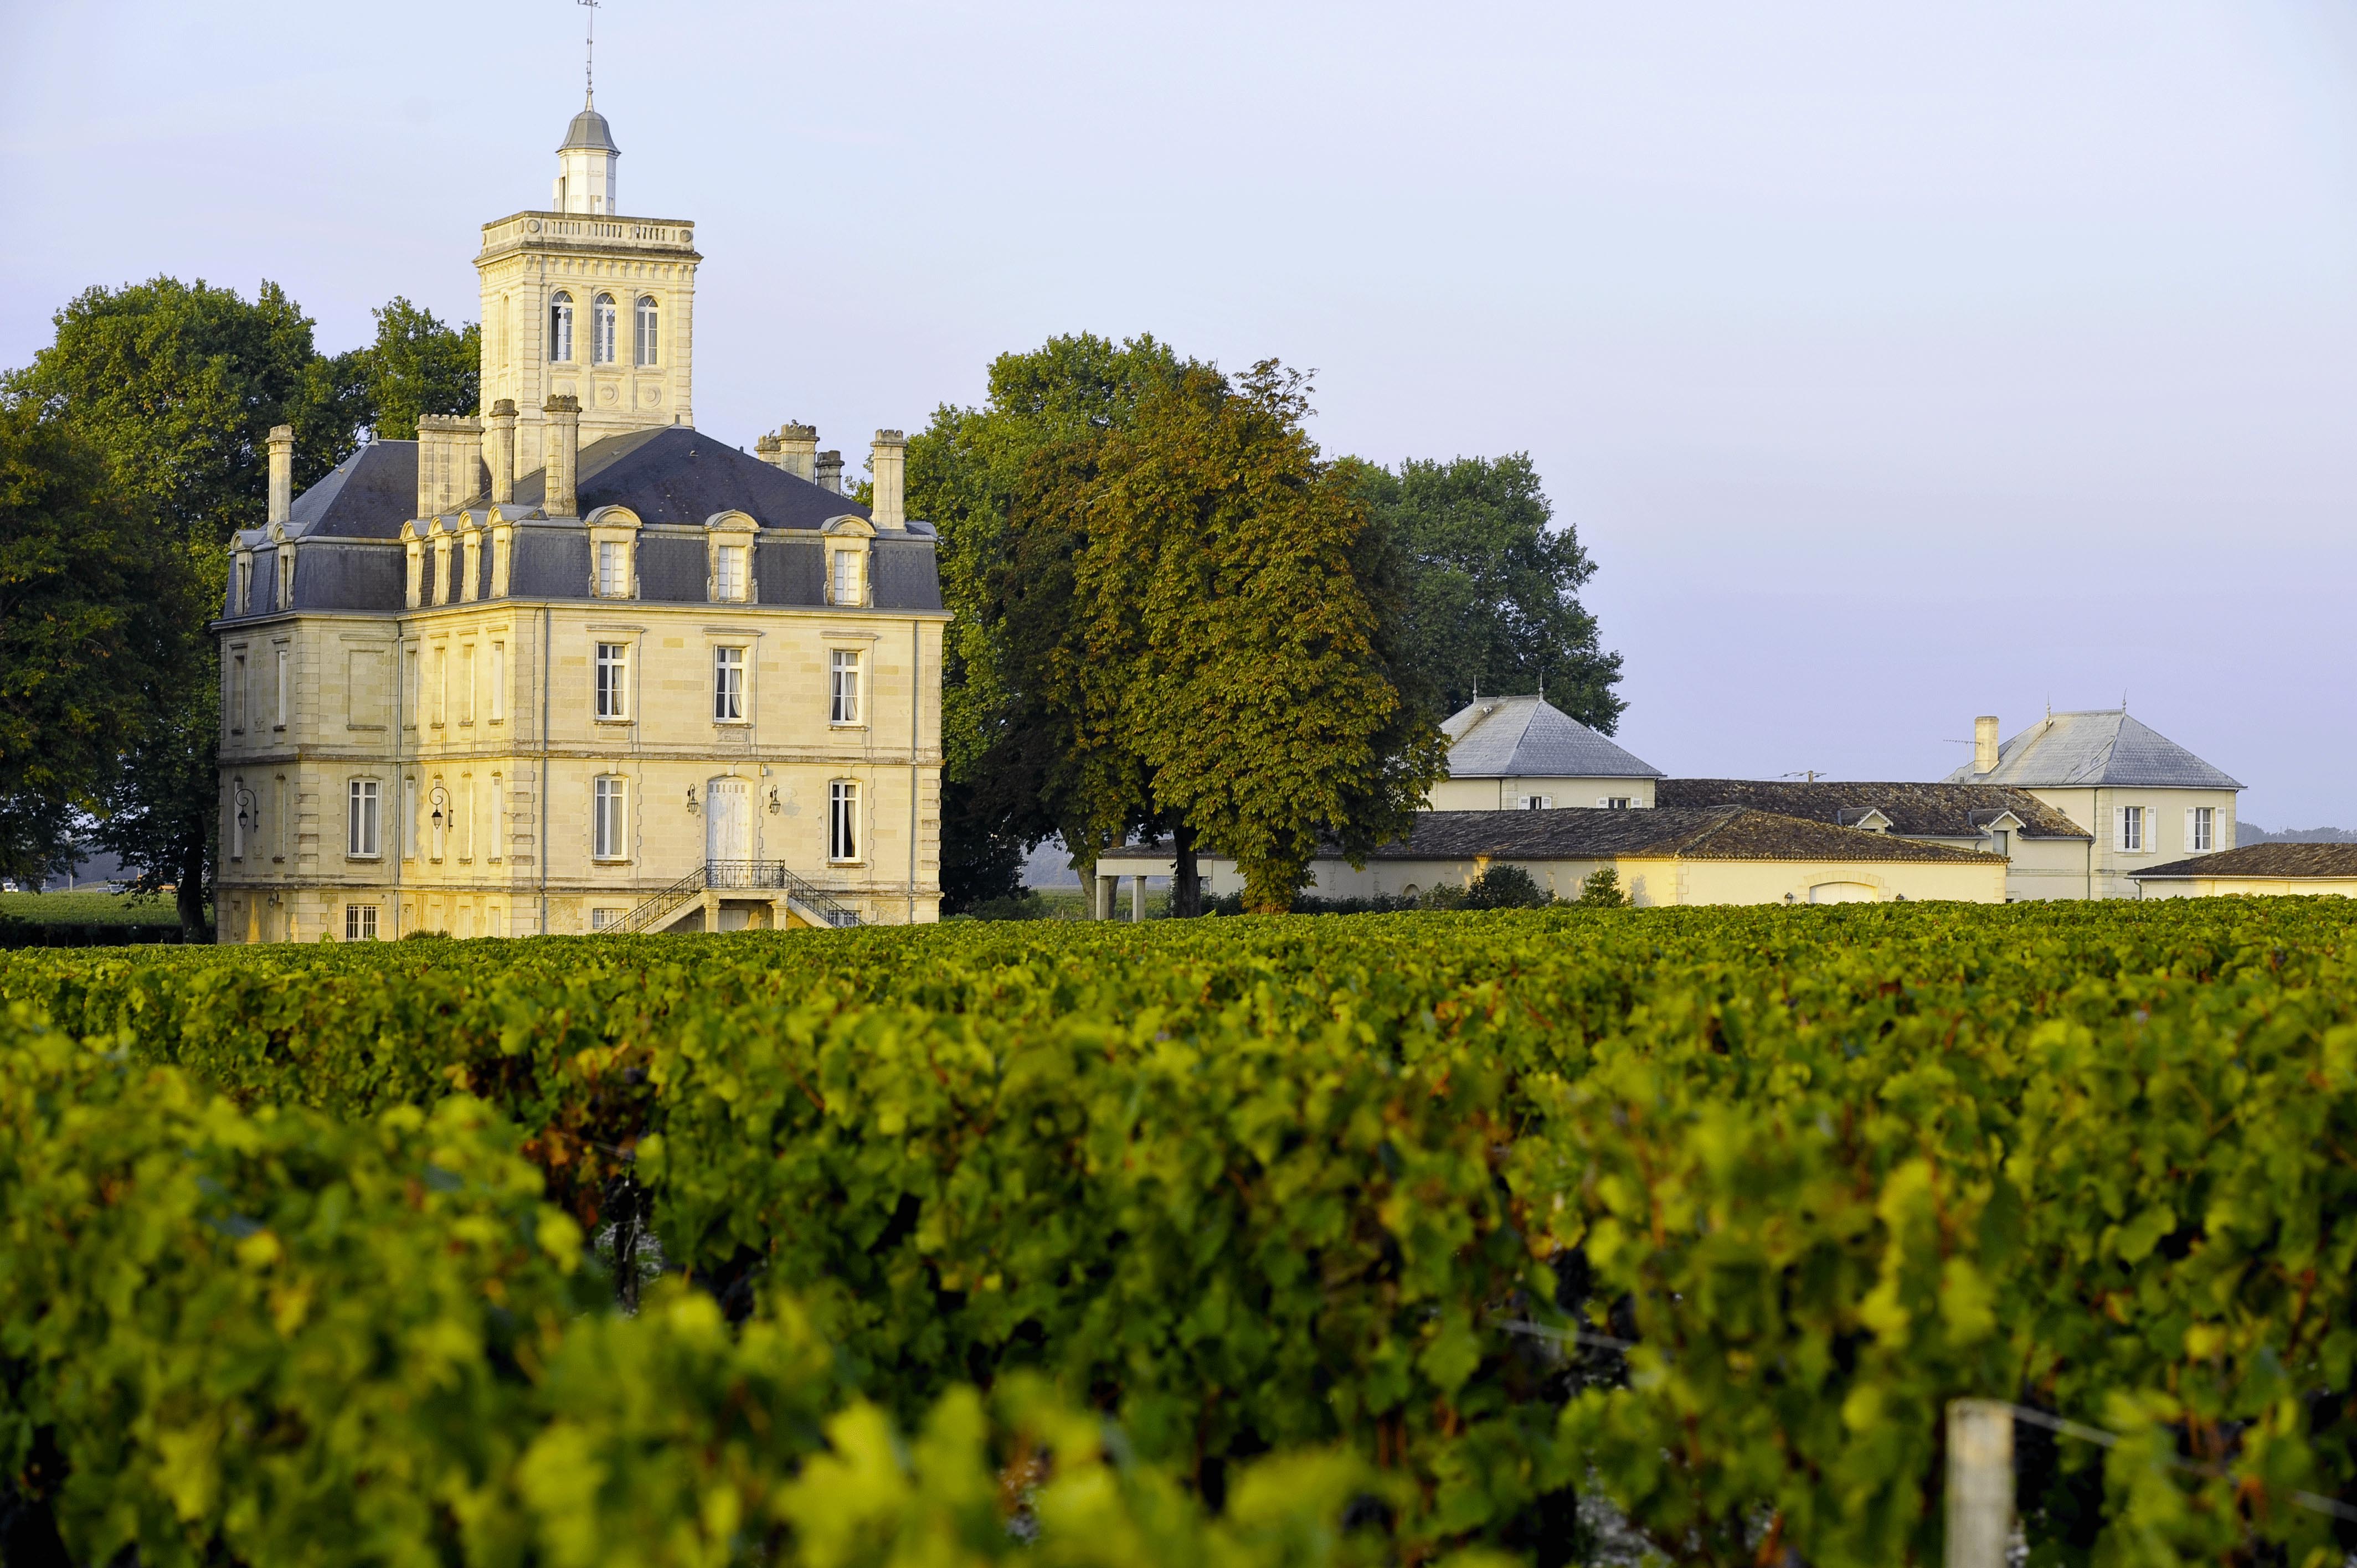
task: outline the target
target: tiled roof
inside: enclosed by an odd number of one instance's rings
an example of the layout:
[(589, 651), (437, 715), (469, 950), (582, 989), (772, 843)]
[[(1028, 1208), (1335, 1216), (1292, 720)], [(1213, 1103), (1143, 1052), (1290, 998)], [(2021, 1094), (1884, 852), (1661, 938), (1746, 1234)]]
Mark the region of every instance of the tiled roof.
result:
[[(1999, 856), (1737, 807), (1610, 810), (1588, 809), (1420, 812), (1408, 839), (1376, 848), (1370, 858), (1387, 861), (1497, 859), (1523, 861), (1663, 858), (1937, 864), (2002, 864)], [(1168, 860), (1173, 853), (1170, 840), (1106, 851), (1099, 863)], [(1338, 858), (1340, 852), (1329, 845), (1319, 853), (1322, 858)]]
[(1534, 695), (1479, 699), (1447, 720), (1441, 729), (1450, 743), (1449, 770), (1451, 778), (1660, 777), (1660, 771)]
[(2088, 787), (2092, 786), (2241, 789), (2240, 783), (2120, 709), (2055, 714), (2001, 744), (1997, 767), (1987, 774), (1975, 774), (1969, 763), (1951, 773), (1945, 782), (1993, 784), (2026, 788)]
[(2275, 843), (2271, 842), (2193, 857), (2128, 874), (2135, 880), (2204, 877), (2302, 878), (2357, 878), (2357, 843)]
[(1856, 825), (1868, 810), (1878, 811), (1890, 822), (1889, 832), (1906, 836), (1970, 838), (1981, 835), (1988, 822), (2008, 811), (2020, 821), (2022, 837), (2086, 839), (2092, 836), (2062, 813), (2025, 790), (1984, 784), (1930, 784), (1916, 782), (1864, 782), (1664, 779), (1656, 787), (1656, 803), (1662, 807), (1740, 806), (1838, 825)]
[(417, 444), (414, 441), (375, 441), (357, 447), (343, 462), (294, 499), (285, 531), (297, 537), (397, 538), (403, 523), (414, 515), (417, 494)]

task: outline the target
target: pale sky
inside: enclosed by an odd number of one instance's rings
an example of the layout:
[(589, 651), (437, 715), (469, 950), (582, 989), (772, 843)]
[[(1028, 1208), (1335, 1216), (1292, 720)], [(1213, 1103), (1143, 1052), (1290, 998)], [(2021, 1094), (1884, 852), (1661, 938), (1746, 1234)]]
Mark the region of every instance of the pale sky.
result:
[[(1267, 355), (1318, 371), (1318, 440), (1382, 461), (1527, 450), (1600, 566), (1586, 597), (1627, 661), (1625, 745), (1676, 775), (1934, 779), (1964, 758), (1974, 714), (1997, 712), (2008, 736), (2042, 711), (2117, 703), (2246, 783), (2243, 815), (2268, 826), (2357, 823), (2357, 8), (2326, 0), (1460, 5), (685, 5), (610, 0), (600, 9), (597, 100), (615, 128), (625, 211), (697, 223), (697, 423), (737, 445), (797, 416), (857, 459), (877, 425), (921, 426), (937, 403), (978, 401), (988, 359), (1061, 332), (1152, 333), (1233, 369)], [(479, 224), (548, 200), (557, 141), (581, 97), (581, 9), (563, 0), (356, 5), (0, 4), (0, 365), (22, 364), (49, 338), (48, 314), (82, 287), (167, 274), (239, 287), (277, 280), (316, 317), (324, 350), (363, 340), (371, 306), (402, 293), (451, 320), (473, 319)]]

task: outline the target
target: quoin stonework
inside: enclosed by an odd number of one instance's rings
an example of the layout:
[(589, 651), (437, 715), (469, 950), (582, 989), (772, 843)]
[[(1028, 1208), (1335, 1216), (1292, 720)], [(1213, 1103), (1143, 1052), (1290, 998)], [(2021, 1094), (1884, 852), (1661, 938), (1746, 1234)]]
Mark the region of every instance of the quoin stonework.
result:
[(742, 451), (693, 425), (694, 224), (622, 216), (616, 199), (619, 149), (605, 116), (587, 105), (567, 127), (552, 207), (484, 224), (479, 253), (483, 410), (420, 420), (417, 439), (364, 444), (303, 496), (291, 494), (292, 431), (272, 433), (268, 516), (233, 539), (219, 640), (223, 671), (218, 924), (223, 941), (388, 939), (420, 930), (470, 936), (932, 921), (938, 915), (942, 607), (932, 529), (904, 517), (902, 435), (878, 430), (870, 451), (872, 505), (842, 493), (842, 456), (796, 420)]

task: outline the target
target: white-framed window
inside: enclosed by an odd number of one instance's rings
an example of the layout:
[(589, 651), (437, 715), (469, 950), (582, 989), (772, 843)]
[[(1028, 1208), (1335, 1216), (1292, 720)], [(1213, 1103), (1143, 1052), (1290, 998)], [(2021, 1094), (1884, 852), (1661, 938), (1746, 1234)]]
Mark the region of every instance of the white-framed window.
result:
[(619, 860), (626, 857), (625, 816), (627, 780), (618, 777), (601, 776), (593, 780), (592, 815), (593, 821), (593, 858), (600, 860)]
[(376, 940), (378, 933), (378, 908), (371, 904), (348, 904), (345, 912), (345, 940), (350, 941)]
[(1599, 809), (1619, 810), (1631, 809), (1632, 801), (1631, 797), (1608, 797), (1598, 798), (1597, 804)]
[(859, 551), (842, 548), (832, 553), (832, 579), (830, 586), (830, 602), (837, 605), (855, 606), (861, 603), (859, 564)]
[(2208, 853), (2215, 847), (2215, 809), (2211, 807), (2194, 807), (2186, 809), (2186, 830), (2185, 847), (2189, 853)]
[(503, 776), (493, 773), (489, 783), (490, 814), (490, 834), (486, 858), (494, 863), (502, 861), (507, 819)]
[(374, 779), (351, 779), (348, 786), (348, 855), (358, 858), (376, 858), (380, 854), (380, 783)]
[(838, 725), (855, 725), (860, 722), (860, 653), (855, 650), (834, 650), (830, 651), (830, 722)]
[(295, 559), (295, 553), (290, 547), (282, 544), (276, 553), (279, 568), (279, 586), (277, 608), (283, 611), (291, 607)]
[(829, 859), (834, 862), (856, 862), (858, 858), (858, 785), (853, 781), (836, 780), (829, 784)]
[(716, 722), (742, 722), (745, 716), (744, 701), (745, 650), (736, 647), (716, 647), (715, 650), (715, 675), (713, 717)]
[(1515, 798), (1517, 809), (1531, 810), (1551, 810), (1553, 806), (1552, 797), (1547, 795), (1525, 795)]
[(288, 725), (291, 707), (291, 649), (282, 646), (275, 650), (275, 682), (274, 728), (283, 729)]
[(652, 296), (640, 295), (635, 303), (635, 362), (641, 367), (658, 364), (659, 342), (659, 304)]
[(620, 908), (599, 908), (589, 910), (589, 929), (593, 931), (604, 930), (620, 923), (627, 911)]
[(504, 641), (494, 641), (490, 646), (489, 664), (490, 668), (489, 720), (495, 724), (505, 721), (506, 651)]
[(629, 649), (627, 644), (600, 642), (596, 647), (596, 717), (607, 720), (619, 720), (628, 718), (628, 680)]
[(573, 299), (568, 292), (560, 289), (551, 298), (549, 326), (549, 358), (552, 362), (570, 362), (573, 359)]
[(600, 597), (622, 598), (630, 596), (629, 546), (623, 542), (608, 540), (597, 543), (597, 591)]
[(740, 544), (725, 544), (717, 547), (715, 553), (714, 593), (716, 600), (726, 602), (741, 602), (747, 597), (748, 577), (747, 562), (748, 547)]
[(230, 682), (231, 704), (231, 733), (242, 734), (246, 726), (248, 683), (247, 656), (241, 650), (232, 654)]
[(592, 348), (592, 361), (598, 364), (613, 363), (616, 358), (617, 321), (617, 304), (611, 294), (600, 293), (595, 296), (593, 303)]
[(2122, 853), (2142, 853), (2146, 850), (2148, 826), (2147, 808), (2140, 806), (2115, 807), (2115, 849)]

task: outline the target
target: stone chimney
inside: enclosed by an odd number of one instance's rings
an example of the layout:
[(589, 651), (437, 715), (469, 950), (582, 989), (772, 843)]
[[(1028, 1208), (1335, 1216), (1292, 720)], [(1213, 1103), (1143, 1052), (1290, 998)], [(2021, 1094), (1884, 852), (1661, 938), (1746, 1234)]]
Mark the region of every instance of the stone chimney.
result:
[(815, 453), (814, 480), (823, 489), (833, 493), (841, 495), (843, 459), (839, 449)]
[(877, 529), (899, 531), (906, 527), (904, 485), (906, 439), (902, 431), (879, 428), (876, 433), (871, 447), (870, 467), (872, 478), (871, 518)]
[(780, 460), (780, 445), (778, 437), (772, 435), (764, 435), (757, 439), (755, 449), (756, 457), (764, 464), (775, 467), (781, 467)]
[(471, 417), (421, 414), (417, 423), (418, 517), (431, 517), (452, 510), (479, 492), (482, 425)]
[(813, 426), (795, 421), (782, 425), (778, 435), (778, 464), (783, 470), (806, 480), (816, 482), (817, 433)]
[(292, 497), (292, 463), (295, 437), (291, 425), (281, 424), (271, 428), (268, 436), (268, 510), (266, 522), (283, 524), (290, 520)]
[(493, 504), (511, 504), (515, 475), (517, 409), (512, 399), (500, 399), (491, 406), (484, 445), (484, 457), (490, 472), (490, 494)]
[(547, 427), (543, 509), (549, 517), (573, 517), (577, 515), (576, 472), (580, 408), (578, 398), (571, 394), (555, 394), (548, 398), (544, 406)]
[(1981, 715), (1976, 717), (1975, 725), (1975, 752), (1974, 771), (1975, 775), (1985, 775), (1996, 769), (1999, 759), (1999, 721), (1996, 715)]

